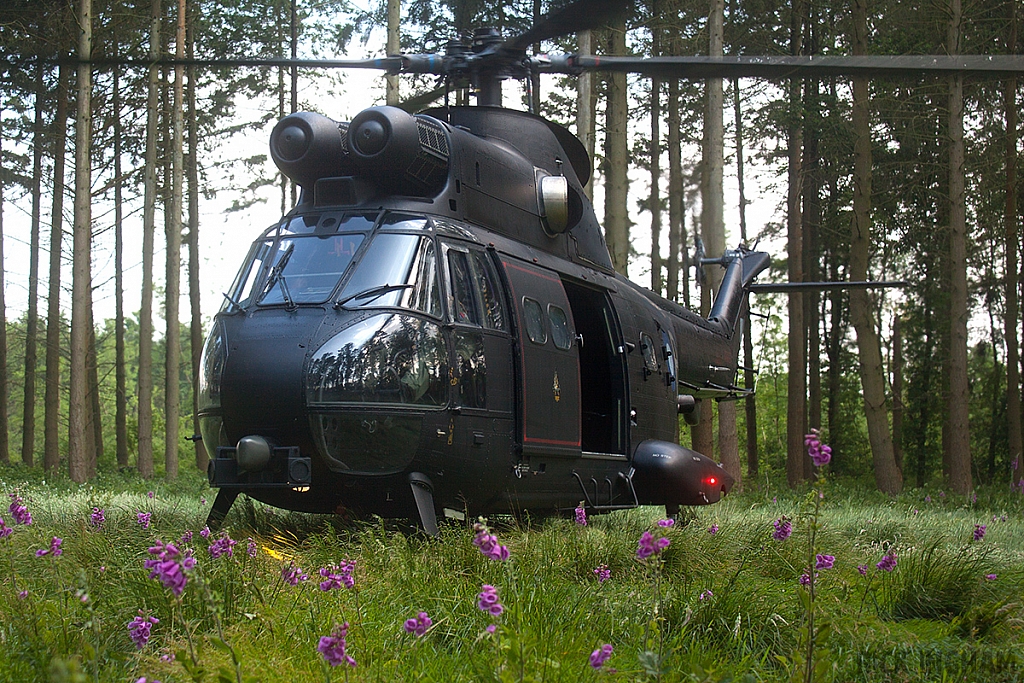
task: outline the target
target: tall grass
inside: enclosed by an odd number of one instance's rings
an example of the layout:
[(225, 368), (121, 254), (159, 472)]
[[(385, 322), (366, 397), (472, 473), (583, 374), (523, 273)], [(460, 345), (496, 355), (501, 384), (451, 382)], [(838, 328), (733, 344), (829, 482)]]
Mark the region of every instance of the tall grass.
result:
[[(499, 539), (512, 553), (507, 563), (487, 559), (472, 543), (473, 531), (463, 524), (443, 524), (440, 539), (429, 539), (381, 519), (348, 524), (332, 517), (289, 513), (241, 500), (227, 520), (230, 536), (238, 541), (232, 557), (211, 558), (201, 530), (213, 496), (198, 477), (187, 476), (170, 486), (113, 475), (88, 488), (61, 481), (1, 481), (0, 490), (21, 494), (35, 518), (0, 543), (0, 681), (92, 680), (135, 681), (237, 680), (230, 654), (236, 654), (243, 681), (534, 681), (659, 680), (663, 681), (790, 680), (787, 664), (798, 645), (802, 611), (797, 580), (806, 565), (806, 531), (797, 524), (786, 542), (772, 539), (772, 521), (799, 508), (800, 493), (777, 492), (732, 496), (716, 506), (698, 509), (689, 523), (661, 530), (672, 542), (655, 564), (636, 559), (637, 540), (664, 512), (655, 507), (591, 517), (586, 527), (558, 517), (541, 521), (489, 520)], [(816, 545), (837, 558), (834, 569), (822, 572), (816, 590), (823, 635), (821, 680), (1017, 681), (1022, 679), (1024, 540), (1021, 499), (985, 491), (976, 503), (914, 491), (894, 499), (833, 487), (822, 507)], [(155, 540), (177, 541), (188, 530), (198, 565), (179, 600), (143, 567)], [(331, 670), (317, 651), (318, 639), (348, 621), (347, 649), (358, 665)], [(355, 588), (320, 591), (317, 570), (347, 560), (356, 561)], [(159, 619), (148, 644), (139, 651), (128, 637), (127, 624), (140, 610)], [(476, 597), (485, 583), (496, 587), (506, 611), (496, 621), (476, 608)], [(424, 610), (434, 623), (422, 639), (403, 630), (402, 623)], [(587, 664), (591, 652), (607, 642), (615, 651), (600, 671)], [(310, 580), (293, 587), (281, 577), (290, 562), (306, 571)], [(63, 538), (63, 555), (35, 557), (55, 536)], [(884, 553), (895, 553), (899, 564), (891, 574), (874, 569)], [(88, 520), (93, 506), (105, 509), (106, 522), (96, 530)], [(607, 564), (612, 578), (600, 584), (592, 570)], [(985, 539), (972, 541), (974, 524), (987, 524)], [(139, 512), (153, 512), (148, 530), (136, 521)], [(255, 543), (255, 558), (246, 553), (249, 538)]]

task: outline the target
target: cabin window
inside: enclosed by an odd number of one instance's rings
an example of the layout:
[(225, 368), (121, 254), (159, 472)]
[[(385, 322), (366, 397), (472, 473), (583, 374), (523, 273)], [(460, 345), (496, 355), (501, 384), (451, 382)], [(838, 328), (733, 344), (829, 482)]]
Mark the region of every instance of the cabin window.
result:
[(285, 237), (278, 242), (267, 277), (257, 301), (260, 305), (322, 303), (328, 300), (365, 237), (360, 233), (349, 234), (336, 234), (321, 236)]
[(640, 345), (642, 354), (647, 370), (652, 374), (658, 372), (659, 365), (653, 340), (647, 333), (641, 333), (640, 338)]
[(477, 284), (482, 310), (484, 327), (497, 330), (506, 330), (504, 311), (499, 294), (497, 277), (493, 265), (483, 252), (475, 251), (471, 253), (471, 265), (473, 273), (473, 281)]
[(523, 297), (523, 305), (527, 335), (532, 342), (542, 345), (546, 343), (547, 338), (543, 310), (541, 304), (537, 301), (528, 297)]
[(451, 293), (449, 301), (452, 311), (453, 321), (461, 324), (480, 325), (480, 316), (474, 301), (472, 276), (469, 264), (469, 255), (465, 252), (452, 249), (448, 251), (448, 257), (451, 285)]
[(436, 251), (432, 239), (409, 234), (378, 234), (365, 252), (351, 278), (338, 299), (339, 304), (347, 308), (367, 308), (400, 307), (418, 310), (435, 317), (441, 317), (441, 308), (437, 269)]
[(225, 296), (225, 301), (222, 307), (221, 311), (231, 311), (235, 304), (243, 308), (249, 303), (254, 291), (255, 284), (262, 271), (264, 262), (272, 247), (272, 241), (265, 241), (256, 244), (243, 264), (230, 290), (231, 294), (231, 302)]
[(554, 345), (559, 349), (566, 350), (570, 348), (572, 339), (566, 314), (564, 310), (557, 306), (549, 303), (548, 310), (548, 315), (551, 327), (551, 335)]

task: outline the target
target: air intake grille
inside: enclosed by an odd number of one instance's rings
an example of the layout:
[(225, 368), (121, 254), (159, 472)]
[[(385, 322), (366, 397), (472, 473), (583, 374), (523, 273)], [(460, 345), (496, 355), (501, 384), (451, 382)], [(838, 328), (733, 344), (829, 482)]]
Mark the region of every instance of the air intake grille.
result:
[(431, 189), (439, 188), (445, 182), (448, 172), (449, 150), (447, 135), (441, 125), (417, 117), (417, 124), (420, 147), (419, 153), (407, 169), (408, 175), (423, 184), (426, 188)]
[(347, 140), (347, 134), (349, 127), (349, 122), (338, 122), (338, 129), (341, 142), (341, 146), (343, 153), (348, 154), (349, 152)]
[(420, 143), (423, 150), (432, 152), (447, 161), (449, 154), (447, 137), (443, 128), (436, 124), (421, 119), (417, 119), (417, 123)]

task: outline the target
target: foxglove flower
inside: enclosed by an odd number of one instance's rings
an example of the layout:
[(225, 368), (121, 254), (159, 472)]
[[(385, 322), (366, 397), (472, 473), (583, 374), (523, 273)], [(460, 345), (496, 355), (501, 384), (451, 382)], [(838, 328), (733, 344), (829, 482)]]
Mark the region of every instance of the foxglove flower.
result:
[(209, 537), (211, 533), (211, 529), (207, 526), (203, 526), (205, 527), (199, 532), (201, 537), (205, 539)]
[(149, 529), (152, 513), (139, 511), (137, 513), (137, 523), (145, 529)]
[(589, 660), (590, 666), (595, 669), (601, 669), (613, 653), (613, 646), (610, 644), (604, 644), (599, 648), (594, 650), (591, 654)]
[(133, 618), (127, 625), (129, 636), (132, 641), (139, 650), (143, 649), (150, 639), (152, 626), (160, 622), (157, 618), (150, 616), (145, 616), (140, 609), (139, 615)]
[(973, 533), (973, 541), (981, 541), (984, 537), (986, 533), (986, 525), (980, 524), (976, 524)]
[(150, 578), (160, 580), (164, 587), (170, 589), (176, 596), (180, 596), (184, 589), (187, 582), (186, 572), (190, 571), (196, 564), (195, 559), (188, 554), (182, 556), (178, 548), (171, 543), (164, 543), (158, 540), (156, 545), (148, 549), (148, 552), (156, 558), (144, 562), (145, 569), (151, 569)]
[(180, 544), (185, 545), (191, 543), (193, 536), (193, 532), (190, 530), (186, 530), (180, 540)]
[(772, 537), (776, 540), (783, 541), (789, 538), (792, 532), (792, 526), (791, 522), (787, 517), (783, 516), (783, 517), (776, 519), (773, 523), (775, 530)]
[(699, 596), (699, 600), (702, 601), (708, 600), (713, 596), (713, 592), (709, 589), (705, 589), (707, 590), (702, 591)]
[(658, 520), (657, 525), (664, 528), (673, 527), (675, 523), (675, 520), (671, 518), (664, 519)]
[(415, 618), (410, 618), (404, 622), (404, 628), (407, 633), (414, 634), (418, 637), (422, 637), (430, 627), (433, 622), (425, 611), (421, 611)]
[(610, 571), (605, 563), (592, 570), (597, 577), (599, 583), (603, 583), (610, 578)]
[(886, 554), (876, 565), (877, 569), (882, 571), (891, 572), (894, 570), (897, 564), (897, 558), (895, 554)]
[(8, 494), (12, 501), (9, 507), (9, 511), (13, 519), (15, 524), (26, 525), (31, 525), (33, 521), (31, 514), (28, 510), (21, 497), (14, 493)]
[(823, 554), (816, 554), (816, 560), (815, 569), (818, 570), (829, 569), (833, 568), (835, 557), (831, 555)]
[(247, 555), (251, 558), (255, 558), (257, 555), (257, 545), (253, 538), (247, 538)]
[(582, 503), (575, 508), (575, 521), (577, 525), (584, 526), (588, 524), (586, 511)]
[(989, 581), (993, 581), (997, 580), (997, 574), (993, 573), (989, 574), (988, 574), (984, 577)]
[(638, 542), (638, 548), (636, 552), (638, 559), (644, 560), (659, 554), (671, 544), (670, 539), (663, 537), (655, 539), (653, 535), (650, 531), (645, 531), (642, 535)]
[(510, 555), (508, 548), (504, 545), (499, 544), (495, 535), (491, 534), (487, 526), (482, 521), (474, 524), (474, 529), (475, 535), (472, 543), (479, 548), (481, 553), (492, 560), (504, 561), (508, 560)]
[(805, 444), (808, 454), (811, 458), (815, 466), (821, 467), (829, 463), (831, 456), (831, 448), (821, 443), (820, 436), (820, 432), (816, 429), (812, 429), (810, 434), (805, 435)]
[(317, 649), (322, 655), (326, 662), (333, 667), (343, 664), (347, 664), (352, 667), (356, 667), (356, 660), (346, 653), (346, 638), (349, 626), (348, 621), (341, 625), (336, 625), (331, 635), (321, 637), (318, 644)]
[[(799, 577), (799, 585), (805, 586), (809, 586), (811, 583), (811, 577), (810, 572), (806, 571)], [(815, 572), (815, 579), (817, 575)]]
[(62, 539), (58, 537), (52, 537), (49, 549), (41, 549), (36, 551), (36, 556), (40, 557), (48, 555), (55, 557), (62, 555)]
[(282, 579), (286, 582), (293, 586), (297, 586), (301, 582), (307, 581), (308, 577), (303, 571), (292, 562), (287, 565), (282, 567)]
[(478, 599), (477, 608), (494, 617), (500, 616), (504, 612), (504, 607), (499, 601), (497, 590), (494, 586), (485, 584), (477, 597)]
[(708, 532), (710, 535), (714, 535), (718, 533), (719, 527), (717, 524), (712, 524), (710, 528), (709, 526)]
[(224, 555), (231, 557), (233, 556), (233, 546), (238, 543), (229, 537), (227, 532), (223, 532), (222, 535), (209, 545), (208, 551), (213, 559), (218, 559)]
[(105, 510), (94, 506), (90, 515), (90, 521), (93, 527), (100, 528), (105, 522)]
[(340, 567), (333, 564), (328, 567), (320, 568), (319, 573), (325, 580), (320, 583), (320, 590), (326, 592), (333, 589), (348, 588), (353, 588), (355, 582), (353, 574), (356, 565), (355, 561), (343, 560)]
[(5, 524), (4, 520), (0, 517), (0, 539), (6, 538), (13, 533), (13, 529)]
[[(864, 564), (857, 566), (857, 570), (862, 576), (866, 576), (868, 572), (868, 566)], [(882, 563), (878, 563), (879, 569), (881, 564)]]

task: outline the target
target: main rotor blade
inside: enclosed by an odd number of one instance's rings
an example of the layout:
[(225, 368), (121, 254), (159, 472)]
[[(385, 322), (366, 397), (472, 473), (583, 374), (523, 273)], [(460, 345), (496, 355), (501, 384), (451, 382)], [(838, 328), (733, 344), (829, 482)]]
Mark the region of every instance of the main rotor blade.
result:
[(445, 86), (439, 86), (425, 93), (408, 98), (400, 102), (397, 107), (411, 114), (417, 113), (444, 95), (447, 89)]
[(915, 77), (923, 74), (966, 74), (999, 78), (1024, 73), (1024, 55), (970, 55), (954, 56), (932, 55), (872, 56), (816, 56), (654, 57), (650, 58), (567, 55), (551, 55), (547, 59), (533, 60), (539, 70), (560, 73), (577, 73), (584, 71), (627, 72), (662, 78), (689, 78), (693, 79), (755, 77), (772, 79), (837, 76), (859, 77)]
[(523, 34), (509, 39), (501, 46), (503, 50), (514, 51), (523, 51), (532, 44), (563, 35), (599, 28), (609, 23), (614, 19), (623, 14), (632, 6), (632, 0), (577, 0), (540, 18), (536, 24)]
[(398, 73), (404, 64), (402, 56), (356, 60), (316, 59), (264, 58), (229, 59), (187, 59), (163, 58), (155, 60), (132, 58), (101, 57), (85, 60), (81, 60), (74, 57), (55, 57), (21, 56), (13, 59), (0, 57), (0, 64), (6, 63), (12, 66), (35, 63), (40, 60), (46, 63), (71, 65), (89, 65), (95, 67), (119, 66), (145, 68), (152, 66), (192, 66), (213, 68), (272, 67), (323, 68), (334, 69), (374, 69)]

